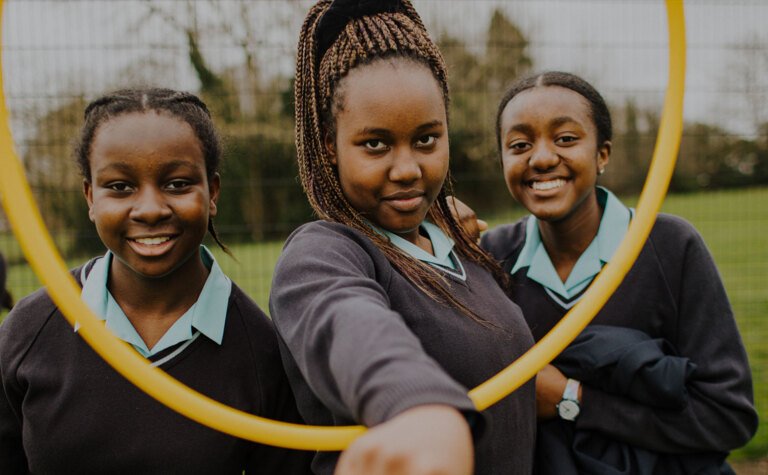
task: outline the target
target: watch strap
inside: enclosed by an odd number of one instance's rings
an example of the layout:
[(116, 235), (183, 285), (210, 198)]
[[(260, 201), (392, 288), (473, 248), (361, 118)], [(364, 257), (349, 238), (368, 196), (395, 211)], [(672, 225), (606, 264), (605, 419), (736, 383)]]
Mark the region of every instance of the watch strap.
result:
[(579, 402), (578, 393), (579, 393), (580, 383), (579, 381), (574, 379), (568, 378), (565, 389), (563, 393), (562, 399), (572, 400), (578, 402)]

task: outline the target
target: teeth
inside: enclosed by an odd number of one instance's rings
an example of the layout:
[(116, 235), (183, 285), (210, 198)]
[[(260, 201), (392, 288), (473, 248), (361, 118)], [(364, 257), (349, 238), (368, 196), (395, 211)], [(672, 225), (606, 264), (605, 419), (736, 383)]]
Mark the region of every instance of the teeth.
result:
[(530, 186), (535, 190), (541, 190), (539, 191), (549, 190), (561, 187), (561, 186), (565, 185), (565, 180), (561, 179), (557, 179), (549, 181), (534, 181)]
[(141, 238), (135, 239), (135, 241), (141, 244), (148, 245), (156, 245), (161, 244), (170, 240), (170, 238), (168, 237), (156, 237), (154, 238)]

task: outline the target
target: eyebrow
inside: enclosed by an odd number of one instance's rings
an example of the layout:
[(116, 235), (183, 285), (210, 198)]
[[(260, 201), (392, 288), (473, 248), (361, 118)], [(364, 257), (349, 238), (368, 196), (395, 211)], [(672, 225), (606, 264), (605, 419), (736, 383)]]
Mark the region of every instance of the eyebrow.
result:
[[(378, 135), (389, 136), (393, 133), (390, 130), (382, 128), (368, 127), (363, 127), (355, 132), (355, 135)], [(416, 128), (416, 132), (419, 133), (437, 127), (444, 126), (443, 122), (439, 120), (435, 120), (420, 125)]]
[(561, 126), (567, 123), (573, 123), (578, 124), (578, 121), (569, 116), (560, 116), (550, 121), (550, 125), (553, 129), (554, 128)]
[[(519, 132), (526, 135), (533, 135), (534, 131), (532, 126), (526, 123), (518, 123), (520, 124), (515, 124), (508, 129), (505, 134), (505, 137), (509, 135), (510, 132)], [(559, 116), (549, 121), (548, 126), (551, 128), (556, 128), (568, 123), (578, 124), (578, 121), (569, 116)]]

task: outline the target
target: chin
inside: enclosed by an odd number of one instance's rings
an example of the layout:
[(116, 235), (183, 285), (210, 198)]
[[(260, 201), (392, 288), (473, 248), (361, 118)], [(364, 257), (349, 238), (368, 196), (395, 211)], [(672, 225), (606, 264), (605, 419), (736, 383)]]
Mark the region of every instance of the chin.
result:
[(528, 208), (530, 213), (535, 216), (538, 220), (546, 222), (556, 222), (564, 219), (567, 217), (567, 213), (560, 210), (553, 209), (547, 208), (542, 208), (532, 207)]

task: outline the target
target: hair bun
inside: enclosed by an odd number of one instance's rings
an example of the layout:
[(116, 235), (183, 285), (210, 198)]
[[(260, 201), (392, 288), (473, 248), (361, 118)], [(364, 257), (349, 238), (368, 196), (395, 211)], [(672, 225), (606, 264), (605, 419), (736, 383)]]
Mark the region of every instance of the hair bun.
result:
[(317, 51), (316, 56), (318, 63), (350, 20), (380, 13), (393, 13), (403, 10), (402, 2), (398, 0), (334, 0), (320, 20), (316, 30), (316, 37)]

